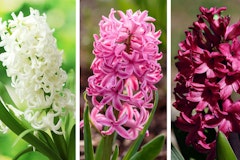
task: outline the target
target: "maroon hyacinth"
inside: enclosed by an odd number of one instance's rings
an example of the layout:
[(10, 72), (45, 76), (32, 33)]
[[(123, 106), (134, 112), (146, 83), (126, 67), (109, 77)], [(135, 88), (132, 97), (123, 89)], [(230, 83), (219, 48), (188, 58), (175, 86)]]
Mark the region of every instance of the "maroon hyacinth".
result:
[(193, 26), (189, 27), (189, 31), (186, 31), (186, 39), (179, 44), (180, 50), (179, 48), (176, 65), (179, 71), (175, 78), (176, 84), (174, 91), (174, 93), (176, 100), (173, 106), (180, 111), (180, 115), (176, 121), (176, 126), (182, 130), (189, 133), (186, 138), (186, 143), (193, 146), (197, 150), (202, 153), (208, 154), (208, 159), (213, 159), (215, 155), (215, 151), (216, 139), (210, 140), (207, 133), (214, 131), (217, 135), (218, 131), (222, 132), (228, 137), (231, 132), (235, 132), (240, 133), (240, 100), (235, 97), (240, 94), (240, 21), (234, 24), (230, 25), (230, 17), (221, 15), (222, 11), (226, 10), (226, 7), (217, 8), (213, 7), (209, 9), (202, 7), (200, 7), (201, 14), (198, 15), (198, 21), (194, 22)]

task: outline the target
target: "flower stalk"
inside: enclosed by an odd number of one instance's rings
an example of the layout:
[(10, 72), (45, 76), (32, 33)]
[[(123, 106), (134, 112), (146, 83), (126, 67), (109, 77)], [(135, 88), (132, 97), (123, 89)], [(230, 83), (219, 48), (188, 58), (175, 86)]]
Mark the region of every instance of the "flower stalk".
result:
[(114, 140), (114, 137), (116, 137), (115, 135), (116, 133), (113, 134), (108, 136), (106, 136), (102, 137), (103, 141), (103, 155), (102, 160), (107, 159), (105, 160), (110, 160), (113, 152), (112, 149), (114, 142), (113, 144)]

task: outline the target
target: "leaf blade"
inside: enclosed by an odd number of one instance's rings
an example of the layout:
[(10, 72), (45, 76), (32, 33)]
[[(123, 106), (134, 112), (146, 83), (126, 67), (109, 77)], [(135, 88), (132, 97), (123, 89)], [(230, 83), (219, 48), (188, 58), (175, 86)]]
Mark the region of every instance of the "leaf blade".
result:
[(90, 107), (86, 106), (84, 114), (84, 145), (85, 159), (92, 160), (94, 160), (94, 155), (92, 143), (91, 133), (90, 129), (89, 114), (89, 108)]
[(102, 160), (104, 152), (103, 154), (103, 148), (104, 144), (103, 146), (104, 142), (104, 138), (102, 137), (96, 151), (95, 158), (95, 160)]
[(217, 152), (217, 160), (227, 160), (225, 159), (237, 160), (237, 159), (227, 139), (225, 135), (221, 132), (218, 133), (216, 148)]
[(16, 155), (15, 156), (13, 159), (13, 160), (17, 160), (22, 156), (25, 154), (26, 154), (30, 152), (34, 151), (33, 147), (30, 147), (26, 148), (20, 152)]
[(117, 160), (119, 153), (119, 147), (120, 146), (116, 145), (112, 158), (112, 160)]
[(171, 146), (171, 159), (174, 160), (184, 160), (184, 159), (180, 152), (172, 145)]
[(157, 157), (161, 150), (163, 146), (165, 139), (163, 135), (159, 135), (143, 146), (141, 150), (134, 155), (130, 160), (140, 160), (144, 159), (149, 160), (153, 160)]
[(76, 138), (75, 134), (76, 136), (75, 131), (75, 124), (72, 128), (70, 135), (69, 141), (67, 149), (68, 149), (67, 156), (68, 154), (68, 160), (75, 160), (75, 156), (76, 150), (75, 151), (76, 143), (75, 138), (76, 140), (75, 136)]

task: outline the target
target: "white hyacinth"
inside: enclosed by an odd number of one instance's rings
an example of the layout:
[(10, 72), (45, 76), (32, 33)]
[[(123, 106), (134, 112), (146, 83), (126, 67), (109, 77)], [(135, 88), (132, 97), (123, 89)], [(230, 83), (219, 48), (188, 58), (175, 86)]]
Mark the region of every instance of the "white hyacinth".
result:
[[(35, 129), (43, 129), (41, 130), (49, 129), (60, 135), (62, 133), (58, 131), (61, 125), (61, 117), (66, 115), (70, 111), (74, 111), (74, 95), (68, 90), (63, 88), (67, 79), (67, 73), (61, 68), (62, 62), (62, 56), (63, 52), (58, 50), (56, 40), (53, 36), (53, 30), (48, 25), (46, 21), (46, 15), (40, 15), (38, 10), (30, 9), (30, 15), (25, 17), (21, 11), (17, 17), (13, 12), (12, 15), (13, 20), (9, 20), (8, 22), (3, 22), (0, 18), (0, 33), (1, 39), (0, 46), (5, 48), (5, 52), (0, 55), (0, 60), (6, 68), (7, 76), (11, 77), (12, 82), (11, 84), (15, 89), (15, 91), (21, 101), (27, 104), (26, 110), (24, 111), (25, 119), (30, 122)], [(57, 123), (54, 123), (54, 117), (60, 117)]]

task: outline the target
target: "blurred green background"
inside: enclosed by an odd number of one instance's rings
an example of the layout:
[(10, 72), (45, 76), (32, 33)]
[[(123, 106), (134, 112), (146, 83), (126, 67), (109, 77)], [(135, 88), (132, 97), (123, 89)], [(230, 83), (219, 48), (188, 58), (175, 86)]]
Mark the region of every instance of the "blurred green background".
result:
[[(76, 45), (75, 41), (76, 37), (76, 29), (75, 25), (76, 21), (76, 4), (75, 0), (0, 0), (0, 17), (2, 17), (3, 21), (10, 19), (12, 19), (11, 14), (13, 11), (17, 16), (20, 10), (23, 12), (25, 16), (29, 15), (29, 8), (31, 7), (39, 10), (41, 15), (44, 13), (47, 15), (47, 21), (50, 27), (55, 29), (54, 36), (57, 40), (57, 44), (59, 49), (64, 51), (63, 58), (63, 64), (62, 68), (68, 73), (71, 69), (75, 70), (75, 63)], [(9, 160), (13, 157), (20, 151), (26, 148), (28, 144), (21, 140), (14, 146), (13, 145), (17, 137), (10, 131), (6, 134), (0, 133), (0, 160)], [(39, 159), (43, 160), (48, 159), (36, 152), (34, 154), (33, 152), (25, 155), (20, 158), (20, 160), (39, 160)], [(6, 76), (6, 72), (1, 63), (0, 64), (0, 69), (1, 81), (6, 84), (10, 84), (10, 78)], [(0, 51), (2, 52), (3, 50), (1, 47)]]
[[(81, 93), (80, 106), (81, 112), (80, 110), (81, 118), (83, 111), (84, 105), (84, 101), (82, 95), (88, 85), (87, 78), (92, 75), (92, 71), (90, 70), (90, 66), (95, 56), (92, 54), (93, 46), (93, 34), (99, 34), (99, 23), (103, 16), (108, 17), (111, 7), (117, 10), (121, 10), (125, 13), (127, 9), (132, 9), (134, 12), (138, 10), (142, 11), (147, 10), (149, 15), (156, 19), (154, 23), (156, 30), (161, 30), (162, 34), (159, 40), (163, 43), (158, 47), (163, 53), (163, 57), (160, 61), (161, 66), (164, 77), (157, 85), (159, 93), (159, 99), (158, 108), (153, 121), (151, 125), (149, 130), (150, 136), (145, 138), (145, 143), (157, 135), (162, 133), (165, 134), (166, 132), (166, 59), (167, 55), (166, 50), (166, 6), (167, 0), (104, 0), (81, 0), (80, 3), (80, 54), (80, 81)], [(127, 141), (119, 137), (117, 142), (120, 146), (120, 154), (126, 151), (130, 143)], [(157, 159), (166, 159), (166, 149), (163, 150), (160, 155)], [(96, 133), (93, 137), (93, 142), (95, 147), (98, 143), (99, 138)], [(81, 154), (84, 154), (83, 150), (81, 147)], [(80, 137), (83, 138), (82, 131)], [(84, 159), (84, 155), (79, 158)], [(80, 147), (81, 146), (81, 140), (80, 142)]]
[[(219, 7), (226, 6), (227, 10), (221, 13), (225, 16), (230, 14), (231, 19), (230, 24), (235, 23), (239, 20), (240, 16), (239, 17), (240, 1), (238, 0), (180, 0), (171, 0), (171, 68), (172, 88), (172, 92), (175, 86), (174, 79), (176, 75), (177, 71), (175, 64), (176, 60), (174, 58), (177, 54), (179, 47), (178, 48), (178, 43), (179, 43), (185, 39), (185, 31), (192, 25), (194, 21), (197, 21), (197, 14), (200, 14), (199, 7), (202, 6), (209, 8), (212, 7)], [(185, 154), (186, 155), (190, 157), (194, 155), (196, 160), (197, 159), (204, 159), (205, 156), (203, 156), (199, 154), (194, 150), (192, 148), (186, 147), (185, 142), (184, 143), (186, 134), (181, 132), (177, 130), (175, 135), (178, 137), (180, 148)], [(172, 122), (175, 120), (179, 113), (172, 106), (171, 110), (171, 114)], [(173, 134), (171, 137), (172, 138), (172, 142), (177, 146), (176, 138)], [(175, 100), (173, 94), (172, 97), (172, 104)], [(172, 131), (177, 128), (175, 128), (173, 124), (172, 127)]]

